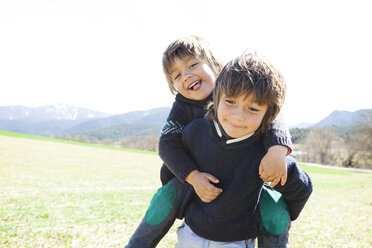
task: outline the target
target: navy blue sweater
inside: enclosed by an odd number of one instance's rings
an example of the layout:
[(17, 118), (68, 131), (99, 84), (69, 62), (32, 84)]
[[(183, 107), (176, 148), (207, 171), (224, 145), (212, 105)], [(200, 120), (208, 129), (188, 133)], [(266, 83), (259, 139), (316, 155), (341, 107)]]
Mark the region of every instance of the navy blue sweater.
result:
[[(263, 185), (263, 181), (259, 178), (258, 169), (260, 162), (266, 151), (263, 137), (253, 136), (237, 143), (226, 144), (226, 138), (219, 136), (212, 121), (203, 118), (194, 121), (185, 128), (182, 134), (183, 143), (187, 151), (198, 166), (200, 171), (212, 174), (220, 181), (218, 186), (224, 190), (216, 199), (209, 203), (204, 203), (198, 198), (192, 202), (186, 215), (186, 222), (195, 233), (207, 239), (224, 242), (243, 240), (257, 237), (258, 213), (258, 205)], [(297, 166), (293, 158), (287, 156), (288, 178), (285, 186), (276, 186), (275, 189), (282, 193), (287, 204), (292, 221), (296, 219), (300, 213), (312, 191), (312, 185), (309, 176)]]
[[(164, 163), (161, 169), (161, 179), (163, 184), (166, 184), (175, 175), (183, 182), (191, 171), (198, 169), (198, 165), (185, 151), (182, 143), (181, 136), (184, 127), (192, 121), (205, 115), (208, 102), (212, 100), (212, 95), (203, 100), (191, 100), (184, 97), (180, 94), (177, 94), (166, 123), (162, 130), (162, 131), (159, 141), (159, 155), (162, 159)], [(263, 140), (266, 150), (272, 146), (277, 145), (282, 145), (287, 147), (292, 151), (292, 145), (288, 129), (284, 122), (279, 119), (272, 122), (268, 131)]]

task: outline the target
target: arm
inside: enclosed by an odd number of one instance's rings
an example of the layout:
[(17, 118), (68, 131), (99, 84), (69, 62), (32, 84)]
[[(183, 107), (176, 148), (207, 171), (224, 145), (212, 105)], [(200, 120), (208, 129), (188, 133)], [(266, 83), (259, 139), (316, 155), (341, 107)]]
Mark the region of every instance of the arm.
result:
[(259, 168), (259, 173), (262, 180), (267, 181), (272, 181), (271, 186), (272, 188), (281, 181), (281, 184), (284, 185), (287, 179), (287, 168), (285, 160), (286, 156), (292, 151), (292, 143), (290, 137), (289, 131), (282, 117), (280, 116), (271, 123), (268, 131), (264, 137), (264, 143), (267, 150), (266, 154), (261, 161)]
[(186, 151), (182, 139), (182, 133), (184, 128), (190, 121), (192, 114), (187, 107), (175, 102), (168, 117), (166, 125), (163, 127), (161, 136), (159, 140), (159, 155), (170, 170), (182, 181), (186, 181), (194, 187), (195, 191), (202, 201), (209, 202), (216, 198), (222, 190), (212, 185), (211, 182), (217, 183), (219, 181), (214, 177), (207, 173), (202, 173), (197, 170), (198, 167), (191, 157)]
[(166, 165), (171, 171), (174, 175), (182, 181), (185, 181), (185, 179), (190, 172), (197, 169), (197, 166), (190, 156), (186, 152), (184, 147), (182, 143), (182, 133), (184, 128), (188, 123), (192, 121), (192, 115), (189, 110), (186, 106), (176, 101), (173, 105), (168, 117), (166, 123), (162, 129), (161, 134), (159, 141), (159, 155)]
[(280, 185), (275, 186), (274, 189), (281, 193), (286, 202), (290, 216), (291, 220), (295, 220), (297, 218), (304, 207), (312, 192), (313, 188), (311, 180), (307, 173), (297, 166), (296, 161), (291, 157), (287, 157), (286, 161), (288, 170), (288, 177), (287, 182), (284, 186)]
[(201, 172), (197, 170), (193, 170), (186, 178), (186, 182), (187, 182), (193, 186), (196, 193), (202, 201), (207, 203), (213, 201), (221, 192), (222, 194), (222, 189), (216, 187), (211, 183), (219, 183), (219, 180), (210, 174)]

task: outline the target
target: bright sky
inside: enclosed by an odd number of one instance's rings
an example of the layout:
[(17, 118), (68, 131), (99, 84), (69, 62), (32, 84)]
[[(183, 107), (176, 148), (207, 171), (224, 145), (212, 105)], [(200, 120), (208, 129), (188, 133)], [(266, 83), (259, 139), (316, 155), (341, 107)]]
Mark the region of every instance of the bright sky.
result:
[(0, 8), (0, 106), (21, 105), (33, 107), (50, 104), (63, 103), (116, 114), (171, 105), (174, 99), (169, 90), (161, 69), (161, 56), (168, 44), (179, 37), (191, 34), (199, 35), (207, 39), (214, 47), (217, 54), (226, 62), (248, 48), (257, 50), (281, 70), (287, 81), (288, 89), (284, 112), (289, 125), (305, 122), (316, 123), (334, 110), (353, 111), (364, 108), (372, 108), (371, 90), (372, 22), (371, 8), (368, 0), (339, 1), (323, 0), (301, 1), (276, 0), (270, 1), (224, 0), (190, 0), (186, 1), (174, 0), (38, 0), (1, 0)]

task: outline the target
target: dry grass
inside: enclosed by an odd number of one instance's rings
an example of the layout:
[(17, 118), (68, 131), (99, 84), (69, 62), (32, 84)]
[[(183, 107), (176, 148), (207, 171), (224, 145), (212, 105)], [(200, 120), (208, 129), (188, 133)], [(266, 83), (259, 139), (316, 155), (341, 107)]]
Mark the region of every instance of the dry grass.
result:
[[(123, 247), (141, 219), (153, 194), (160, 185), (158, 177), (161, 160), (155, 155), (103, 149), (37, 140), (0, 136), (0, 247)], [(372, 247), (372, 190), (370, 186), (372, 174), (341, 173), (308, 168), (314, 183), (314, 192), (308, 204), (298, 220), (294, 222), (290, 234), (291, 247)], [(162, 248), (173, 247), (176, 241), (175, 230), (180, 221), (178, 221), (167, 236), (163, 239), (158, 247)]]

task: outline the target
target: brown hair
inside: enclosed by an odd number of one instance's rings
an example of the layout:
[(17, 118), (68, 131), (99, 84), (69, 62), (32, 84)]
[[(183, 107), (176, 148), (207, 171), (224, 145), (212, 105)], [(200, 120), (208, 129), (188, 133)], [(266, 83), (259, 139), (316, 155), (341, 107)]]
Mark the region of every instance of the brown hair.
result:
[(213, 91), (213, 96), (214, 100), (208, 107), (207, 117), (212, 120), (217, 120), (217, 111), (221, 97), (224, 95), (228, 97), (237, 97), (243, 94), (250, 95), (252, 92), (254, 96), (254, 101), (261, 105), (267, 105), (267, 111), (260, 126), (256, 132), (256, 134), (262, 134), (268, 129), (269, 125), (277, 116), (284, 102), (286, 89), (286, 85), (282, 75), (278, 70), (262, 57), (253, 52), (250, 53), (246, 53), (234, 59), (227, 64), (225, 66), (217, 77), (215, 87)]
[(188, 36), (186, 37), (180, 38), (170, 44), (164, 52), (162, 60), (163, 70), (165, 75), (170, 89), (173, 94), (177, 93), (177, 90), (174, 88), (173, 83), (169, 70), (173, 63), (176, 58), (182, 59), (185, 56), (191, 56), (196, 57), (202, 60), (208, 64), (211, 68), (217, 77), (223, 66), (223, 63), (215, 56), (211, 50), (209, 43), (201, 37), (197, 36)]

